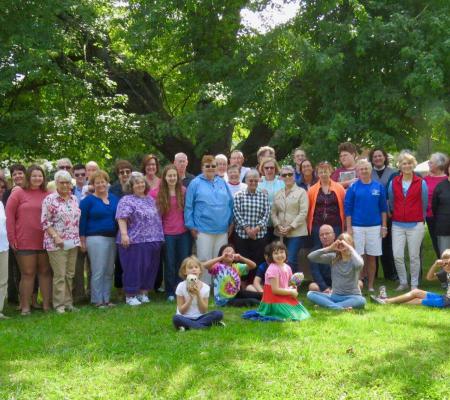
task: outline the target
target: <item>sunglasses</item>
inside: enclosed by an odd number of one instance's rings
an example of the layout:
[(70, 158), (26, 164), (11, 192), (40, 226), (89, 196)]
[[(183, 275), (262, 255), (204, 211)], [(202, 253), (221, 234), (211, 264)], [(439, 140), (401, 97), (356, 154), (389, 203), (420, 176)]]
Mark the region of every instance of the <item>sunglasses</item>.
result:
[(276, 168), (273, 166), (265, 166), (264, 169), (267, 170), (273, 170)]
[(215, 168), (218, 166), (215, 164), (204, 164), (204, 167), (208, 169), (209, 168)]
[(124, 170), (120, 170), (119, 173), (118, 171), (119, 175), (130, 175), (132, 171), (128, 169)]
[(293, 175), (293, 173), (291, 172), (289, 173), (285, 173), (281, 174), (281, 177), (285, 178), (288, 177), (292, 177)]
[(71, 170), (71, 168), (73, 167), (69, 166), (65, 165), (67, 166), (59, 166), (58, 169), (61, 170)]
[(75, 173), (74, 176), (77, 177), (84, 177), (87, 175), (84, 173)]

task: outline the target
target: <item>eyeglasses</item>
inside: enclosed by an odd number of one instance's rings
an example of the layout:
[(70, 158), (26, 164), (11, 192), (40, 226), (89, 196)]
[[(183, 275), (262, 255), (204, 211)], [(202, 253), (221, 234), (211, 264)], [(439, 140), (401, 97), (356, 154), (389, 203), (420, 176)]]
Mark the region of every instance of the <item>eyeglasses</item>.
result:
[(273, 166), (265, 166), (264, 169), (267, 170), (273, 170), (276, 168)]
[(258, 183), (259, 181), (259, 179), (247, 179), (247, 182), (250, 183)]
[(86, 173), (75, 173), (74, 176), (77, 177), (85, 177), (86, 175)]
[(285, 173), (281, 174), (281, 177), (285, 178), (288, 177), (292, 177), (293, 175), (293, 173), (291, 172), (289, 173)]
[(73, 183), (69, 181), (59, 181), (56, 183), (64, 185), (70, 185)]
[(118, 171), (119, 175), (130, 175), (132, 171), (128, 169), (124, 170), (120, 170), (119, 173)]
[(204, 167), (208, 169), (211, 168), (215, 168), (218, 166), (215, 164), (204, 164)]
[(62, 165), (57, 168), (60, 170), (70, 170), (73, 168), (70, 166), (66, 165)]

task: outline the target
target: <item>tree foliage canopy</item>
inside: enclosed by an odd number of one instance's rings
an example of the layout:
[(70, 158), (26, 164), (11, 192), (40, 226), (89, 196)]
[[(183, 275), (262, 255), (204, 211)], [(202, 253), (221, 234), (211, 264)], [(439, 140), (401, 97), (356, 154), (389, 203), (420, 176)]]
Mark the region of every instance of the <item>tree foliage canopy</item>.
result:
[(450, 122), (450, 3), (446, 1), (367, 0), (313, 1), (303, 2), (296, 16), (287, 23), (262, 34), (244, 26), (241, 17), (243, 8), (262, 9), (271, 5), (269, 0), (132, 0), (124, 2), (89, 0), (50, 2), (4, 0), (0, 17), (0, 141), (3, 159), (68, 156), (78, 160), (123, 158), (147, 151), (157, 151), (169, 159), (178, 151), (185, 151), (195, 164), (204, 153), (228, 152), (232, 147), (240, 148), (252, 158), (258, 146), (271, 143), (283, 158), (294, 146), (303, 145), (314, 158), (335, 158), (336, 143), (350, 139), (361, 146), (380, 144), (390, 149), (413, 147), (421, 137), (431, 136), (435, 141), (448, 142)]

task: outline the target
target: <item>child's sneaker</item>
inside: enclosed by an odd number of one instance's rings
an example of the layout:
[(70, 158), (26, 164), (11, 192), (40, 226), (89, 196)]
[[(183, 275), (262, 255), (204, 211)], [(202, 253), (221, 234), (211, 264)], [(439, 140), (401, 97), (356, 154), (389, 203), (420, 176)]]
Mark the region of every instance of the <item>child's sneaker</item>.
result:
[(374, 296), (376, 295), (371, 295), (370, 298), (372, 301), (378, 304), (384, 305), (385, 304), (386, 304), (385, 300), (379, 297)]
[(226, 326), (225, 322), (221, 321), (218, 321), (215, 325), (219, 327), (225, 328)]
[(186, 328), (182, 326), (181, 326), (177, 328), (177, 331), (181, 332), (185, 332), (186, 330)]
[(142, 294), (137, 296), (138, 301), (140, 301), (140, 303), (149, 303), (150, 301), (149, 297), (146, 294)]
[(379, 293), (378, 297), (382, 299), (386, 299), (388, 297), (387, 295), (386, 286), (380, 286), (379, 291)]
[(138, 299), (137, 297), (127, 297), (126, 300), (126, 304), (132, 306), (137, 306), (141, 305), (141, 303)]
[(175, 296), (171, 295), (167, 297), (167, 301), (170, 302), (174, 302), (175, 300)]

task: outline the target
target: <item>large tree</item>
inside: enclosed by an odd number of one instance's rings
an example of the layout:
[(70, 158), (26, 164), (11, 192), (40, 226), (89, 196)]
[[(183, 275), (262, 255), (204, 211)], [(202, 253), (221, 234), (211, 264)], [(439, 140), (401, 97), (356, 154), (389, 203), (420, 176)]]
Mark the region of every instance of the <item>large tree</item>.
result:
[(257, 147), (270, 142), (282, 158), (296, 145), (303, 144), (315, 158), (334, 158), (336, 143), (349, 139), (363, 146), (382, 144), (389, 148), (412, 147), (420, 136), (431, 135), (440, 140), (449, 135), (449, 70), (450, 5), (443, 1), (312, 1), (304, 2), (293, 20), (266, 33), (252, 31), (242, 25), (240, 13), (244, 7), (264, 8), (270, 1), (165, 0), (116, 2), (96, 0), (45, 2), (7, 0), (4, 4), (0, 20), (0, 140), (4, 157), (55, 157), (62, 154), (78, 159), (127, 157), (147, 151), (158, 151), (170, 160), (177, 151), (186, 152), (196, 168), (201, 154), (227, 152), (233, 147), (240, 147), (253, 160)]

